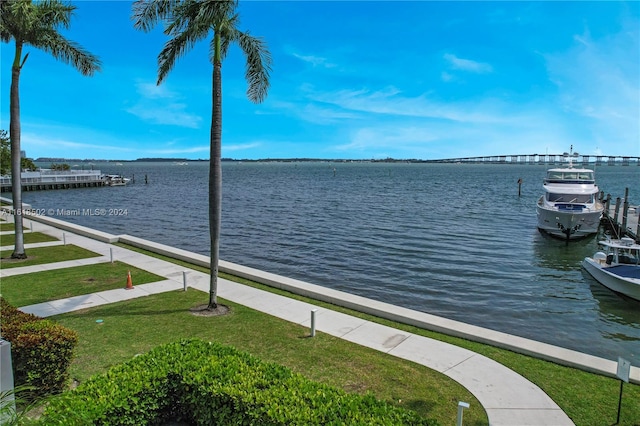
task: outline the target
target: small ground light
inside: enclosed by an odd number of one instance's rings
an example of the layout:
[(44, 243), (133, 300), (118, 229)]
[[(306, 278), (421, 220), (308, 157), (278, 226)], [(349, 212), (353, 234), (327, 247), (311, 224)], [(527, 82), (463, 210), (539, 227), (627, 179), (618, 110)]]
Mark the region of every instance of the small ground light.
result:
[(466, 402), (459, 401), (458, 405), (457, 418), (456, 426), (462, 426), (463, 412), (464, 409), (468, 409), (470, 405)]

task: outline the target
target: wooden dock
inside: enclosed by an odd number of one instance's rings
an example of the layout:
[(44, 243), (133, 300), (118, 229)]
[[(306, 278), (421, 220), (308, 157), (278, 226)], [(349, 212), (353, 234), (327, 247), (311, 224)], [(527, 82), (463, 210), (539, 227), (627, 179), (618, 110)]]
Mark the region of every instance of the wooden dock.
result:
[(625, 198), (618, 197), (613, 203), (609, 195), (605, 201), (605, 209), (602, 220), (602, 224), (606, 227), (612, 230), (616, 237), (621, 237), (625, 235), (635, 239), (636, 241), (640, 242), (640, 206), (630, 206), (628, 202), (628, 187), (625, 191)]

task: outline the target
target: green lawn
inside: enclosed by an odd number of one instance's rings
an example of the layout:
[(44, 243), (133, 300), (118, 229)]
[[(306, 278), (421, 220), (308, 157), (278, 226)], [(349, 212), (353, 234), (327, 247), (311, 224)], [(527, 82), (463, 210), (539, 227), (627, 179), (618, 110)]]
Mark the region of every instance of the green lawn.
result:
[[(24, 244), (54, 241), (58, 241), (58, 239), (49, 235), (37, 232), (24, 232)], [(15, 235), (12, 234), (8, 235), (0, 235), (0, 246), (11, 246), (15, 245)]]
[(2, 295), (11, 305), (19, 307), (74, 296), (88, 294), (106, 290), (121, 288), (126, 286), (128, 272), (131, 272), (132, 280), (135, 285), (165, 280), (165, 278), (120, 262), (105, 263), (33, 273), (25, 275), (11, 276), (2, 279)]
[(195, 337), (230, 345), (268, 361), (280, 363), (312, 379), (358, 393), (371, 392), (379, 398), (418, 412), (426, 417), (438, 419), (443, 425), (455, 424), (457, 401), (468, 401), (472, 407), (465, 412), (465, 425), (487, 425), (488, 421), (484, 410), (476, 399), (465, 388), (443, 375), (420, 365), (367, 348), (321, 333), (312, 338), (308, 338), (308, 329), (227, 301), (219, 301), (231, 307), (231, 314), (219, 317), (203, 317), (191, 315), (189, 308), (207, 302), (208, 294), (193, 289), (159, 294), (111, 305), (107, 305), (54, 317), (56, 321), (79, 332), (80, 340), (71, 373), (72, 377), (80, 381), (159, 345), (185, 338)]
[(15, 226), (13, 222), (10, 222), (0, 221), (0, 231), (13, 231), (15, 228)]
[(87, 258), (100, 256), (101, 255), (74, 245), (69, 244), (64, 246), (59, 246), (45, 247), (26, 249), (27, 259), (10, 259), (13, 250), (0, 251), (0, 268), (4, 269), (50, 263)]

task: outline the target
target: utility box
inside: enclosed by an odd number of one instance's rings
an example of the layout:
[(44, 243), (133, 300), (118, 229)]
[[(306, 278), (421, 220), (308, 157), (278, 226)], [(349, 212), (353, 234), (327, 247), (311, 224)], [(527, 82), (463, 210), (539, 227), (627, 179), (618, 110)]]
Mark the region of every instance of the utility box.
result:
[(14, 391), (14, 380), (12, 364), (11, 349), (11, 343), (0, 338), (0, 391), (2, 395), (6, 395), (6, 399), (2, 401), (2, 405), (9, 408), (8, 412), (4, 412), (0, 413), (0, 424), (4, 424), (7, 419), (12, 417), (16, 412)]

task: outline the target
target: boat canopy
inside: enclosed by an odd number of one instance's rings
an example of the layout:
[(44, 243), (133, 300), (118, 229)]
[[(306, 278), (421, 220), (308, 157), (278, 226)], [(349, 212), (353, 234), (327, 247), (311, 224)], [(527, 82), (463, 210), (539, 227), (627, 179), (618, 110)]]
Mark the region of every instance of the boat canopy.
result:
[(632, 238), (624, 237), (620, 239), (611, 239), (603, 240), (599, 241), (599, 244), (606, 248), (613, 248), (629, 250), (635, 250), (640, 251), (640, 244), (636, 244)]
[(546, 193), (571, 194), (586, 194), (586, 195), (599, 193), (598, 187), (593, 185), (589, 186), (585, 185), (565, 184), (548, 185), (544, 184), (543, 187)]

